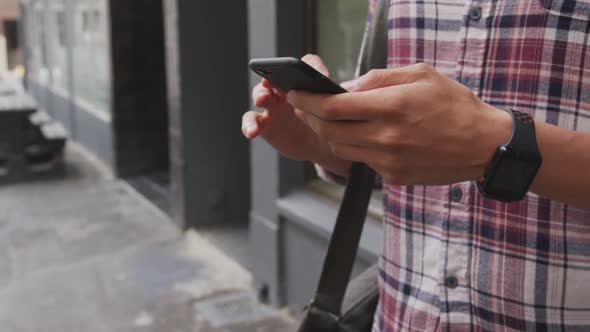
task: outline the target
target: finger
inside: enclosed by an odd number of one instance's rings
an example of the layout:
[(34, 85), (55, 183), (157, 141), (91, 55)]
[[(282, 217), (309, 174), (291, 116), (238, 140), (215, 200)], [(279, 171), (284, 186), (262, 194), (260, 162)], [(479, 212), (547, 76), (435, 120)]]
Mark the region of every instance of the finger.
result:
[(310, 54), (307, 54), (301, 59), (309, 65), (324, 75), (324, 76), (329, 77), (329, 71), (320, 57), (316, 55)]
[(273, 83), (266, 79), (262, 79), (261, 83), (263, 87), (268, 89), (270, 91), (279, 96), (284, 96), (285, 93), (279, 88), (274, 85)]
[(264, 93), (257, 97), (258, 98), (254, 101), (254, 105), (259, 108), (268, 108), (273, 102), (275, 98), (274, 94), (268, 93)]
[(306, 118), (306, 113), (298, 109), (294, 109), (294, 113), (296, 117), (305, 123), (307, 123)]
[(356, 78), (355, 80), (352, 80), (344, 82), (341, 83), (341, 87), (350, 92), (352, 92), (357, 91), (358, 85)]
[(266, 88), (269, 89), (275, 88), (274, 87), (274, 85), (268, 80), (263, 78), (261, 81), (261, 85)]
[(264, 87), (259, 82), (254, 88), (252, 92), (252, 98), (253, 102), (256, 107), (264, 107), (267, 102), (268, 104), (268, 101), (271, 96), (271, 91), (268, 89)]
[(309, 93), (301, 91), (290, 91), (287, 95), (287, 101), (295, 108), (324, 120), (330, 121), (345, 120), (370, 120), (381, 119), (385, 116), (391, 116), (398, 110), (403, 108), (408, 98), (406, 89), (400, 89), (384, 88), (361, 92), (354, 92), (335, 95), (325, 95)]
[(272, 91), (274, 95), (281, 99), (287, 98), (286, 97), (286, 93), (282, 90), (278, 88), (273, 88)]
[(253, 93), (253, 97), (254, 105), (259, 108), (270, 108), (284, 102), (286, 105), (285, 94), (281, 92), (277, 92), (263, 88), (262, 88), (257, 91)]
[(408, 185), (417, 183), (412, 177), (411, 172), (404, 168), (400, 161), (399, 156), (392, 155), (383, 151), (373, 149), (369, 149), (365, 147), (346, 144), (330, 144), (331, 152), (338, 158), (349, 161), (365, 163), (373, 169), (388, 183), (398, 185)]
[(259, 113), (252, 111), (248, 111), (243, 115), (242, 120), (242, 125), (241, 129), (243, 134), (246, 138), (251, 139), (255, 138), (261, 133), (264, 122), (265, 117), (263, 113)]
[(261, 82), (262, 87), (266, 88), (269, 91), (273, 94), (282, 99), (283, 98), (285, 98), (286, 94), (284, 91), (279, 88), (278, 88), (272, 84), (273, 83), (265, 79), (264, 78)]
[(368, 149), (367, 147), (348, 144), (329, 143), (332, 153), (339, 158), (344, 160), (356, 162), (361, 162), (369, 164), (384, 157), (384, 153), (378, 150)]
[(345, 82), (341, 85), (349, 91), (364, 91), (391, 86), (413, 83), (432, 76), (436, 71), (429, 65), (422, 63), (404, 67), (391, 69), (377, 69), (369, 71), (368, 73), (352, 81)]
[(325, 95), (305, 92), (303, 91), (290, 91), (287, 95), (287, 102), (292, 105), (295, 109), (298, 109), (305, 113), (326, 121), (349, 120), (368, 120), (367, 113), (362, 110), (351, 107), (353, 105), (344, 105), (333, 95)]
[(379, 131), (379, 129), (373, 122), (365, 121), (326, 121), (309, 114), (303, 114), (304, 121), (317, 135), (325, 141), (333, 143), (345, 144), (349, 144), (368, 147), (369, 146), (377, 146), (378, 144), (375, 133)]

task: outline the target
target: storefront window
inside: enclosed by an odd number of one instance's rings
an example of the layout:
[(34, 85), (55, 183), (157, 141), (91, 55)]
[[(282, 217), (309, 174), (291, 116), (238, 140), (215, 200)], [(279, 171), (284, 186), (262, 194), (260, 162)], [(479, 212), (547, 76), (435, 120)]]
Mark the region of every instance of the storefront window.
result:
[(110, 82), (109, 41), (108, 34), (106, 0), (77, 0), (74, 9), (74, 34), (73, 48), (74, 66), (73, 71), (75, 91), (75, 101), (85, 107), (102, 112), (108, 112), (110, 105)]
[(47, 86), (50, 81), (50, 74), (48, 56), (45, 45), (47, 29), (46, 28), (46, 16), (45, 3), (41, 1), (36, 1), (32, 6), (32, 11), (29, 18), (31, 29), (28, 30), (31, 43), (31, 55), (29, 73), (30, 77), (36, 81), (39, 84)]
[(317, 53), (323, 58), (331, 72), (332, 79), (337, 82), (349, 80), (353, 78), (363, 37), (368, 7), (367, 1), (351, 0), (316, 0), (316, 41)]
[(49, 35), (48, 44), (48, 52), (50, 52), (51, 67), (50, 71), (52, 84), (51, 85), (52, 89), (57, 93), (64, 95), (68, 94), (69, 83), (68, 62), (68, 45), (66, 35), (66, 18), (64, 4), (64, 0), (54, 0), (50, 5), (50, 9), (48, 14), (49, 22), (49, 27), (48, 31)]
[[(315, 30), (316, 53), (321, 56), (329, 69), (332, 79), (337, 82), (341, 82), (353, 79), (356, 69), (365, 28), (369, 2), (356, 0), (315, 0)], [(310, 178), (308, 189), (325, 196), (337, 199), (342, 198), (344, 187), (337, 185), (329, 184), (317, 179), (315, 172), (310, 171), (314, 167), (309, 164), (307, 174), (314, 174)], [(369, 207), (369, 214), (379, 219), (383, 213), (382, 195), (381, 191), (375, 191)]]

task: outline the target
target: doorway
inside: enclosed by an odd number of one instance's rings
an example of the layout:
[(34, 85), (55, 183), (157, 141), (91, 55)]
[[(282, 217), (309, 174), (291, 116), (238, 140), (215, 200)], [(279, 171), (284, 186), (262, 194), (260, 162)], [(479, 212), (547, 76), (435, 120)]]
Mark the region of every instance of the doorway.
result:
[(126, 179), (133, 187), (166, 213), (170, 213), (168, 116), (167, 101), (163, 9), (162, 0), (129, 1), (109, 0), (110, 15), (113, 86), (113, 121), (114, 167), (117, 176)]

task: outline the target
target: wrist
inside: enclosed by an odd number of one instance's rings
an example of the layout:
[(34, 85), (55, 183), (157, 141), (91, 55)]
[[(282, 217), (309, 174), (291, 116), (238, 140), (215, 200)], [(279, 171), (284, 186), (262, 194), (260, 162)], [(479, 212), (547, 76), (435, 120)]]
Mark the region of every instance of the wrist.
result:
[(486, 171), (496, 152), (499, 147), (509, 142), (513, 128), (513, 121), (511, 116), (508, 112), (495, 108), (489, 104), (482, 103), (482, 107), (484, 116), (480, 122), (480, 139), (478, 139), (479, 145), (477, 149), (479, 153), (477, 157), (474, 178), (476, 179), (482, 177)]
[(352, 162), (341, 159), (335, 156), (332, 152), (328, 144), (324, 142), (318, 142), (315, 146), (317, 147), (316, 151), (314, 155), (310, 161), (337, 175), (347, 178), (349, 174), (349, 170)]

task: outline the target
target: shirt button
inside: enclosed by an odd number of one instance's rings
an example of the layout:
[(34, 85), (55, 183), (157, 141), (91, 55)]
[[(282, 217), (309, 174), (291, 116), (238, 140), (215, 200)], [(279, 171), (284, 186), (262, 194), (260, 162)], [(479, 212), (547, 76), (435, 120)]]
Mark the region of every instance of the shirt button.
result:
[(482, 16), (482, 12), (481, 7), (477, 6), (475, 6), (470, 9), (469, 14), (470, 19), (474, 21), (478, 21)]
[(457, 288), (459, 283), (457, 278), (453, 276), (450, 276), (445, 278), (445, 286), (451, 289), (453, 289)]
[(460, 202), (463, 197), (463, 192), (460, 187), (456, 187), (451, 190), (451, 200), (454, 202)]

